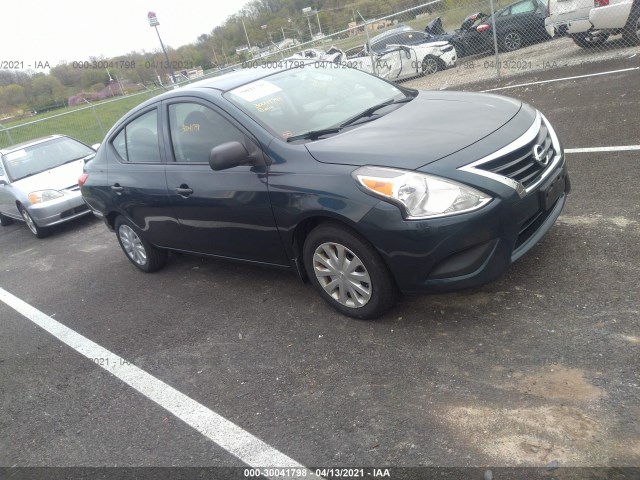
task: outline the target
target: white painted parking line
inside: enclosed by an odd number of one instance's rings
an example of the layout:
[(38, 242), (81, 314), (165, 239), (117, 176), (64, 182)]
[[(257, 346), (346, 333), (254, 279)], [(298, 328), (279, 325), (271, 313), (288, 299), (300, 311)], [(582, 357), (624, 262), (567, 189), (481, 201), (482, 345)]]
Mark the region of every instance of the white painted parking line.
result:
[(602, 147), (582, 148), (564, 149), (564, 153), (581, 153), (604, 152), (632, 151), (640, 150), (640, 145), (632, 145), (630, 146), (622, 146)]
[(636, 70), (640, 70), (640, 67), (633, 67), (631, 68), (623, 69), (611, 71), (588, 74), (578, 76), (566, 77), (554, 79), (533, 82), (508, 86), (491, 89), (487, 90), (483, 90), (484, 93), (517, 88), (523, 87), (557, 82), (599, 76), (632, 71)]
[[(0, 287), (0, 300), (43, 329), (165, 409), (190, 426), (251, 467), (263, 469), (283, 469), (288, 478), (307, 477), (313, 476), (311, 471), (238, 426), (129, 362), (48, 316)], [(300, 475), (290, 475), (298, 470)], [(280, 478), (278, 473), (271, 478)]]

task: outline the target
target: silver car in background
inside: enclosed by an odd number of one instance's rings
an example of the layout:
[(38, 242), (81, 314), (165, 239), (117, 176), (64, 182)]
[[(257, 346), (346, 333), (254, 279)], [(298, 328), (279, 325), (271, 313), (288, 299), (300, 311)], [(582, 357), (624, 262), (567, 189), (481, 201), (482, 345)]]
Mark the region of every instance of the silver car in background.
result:
[(72, 138), (61, 135), (52, 135), (8, 147), (0, 150), (0, 225), (5, 226), (16, 220), (24, 221), (32, 233), (39, 238), (45, 237), (50, 231), (50, 227), (91, 213), (83, 199), (78, 184), (78, 178), (82, 175), (84, 163), (95, 155), (94, 149)]

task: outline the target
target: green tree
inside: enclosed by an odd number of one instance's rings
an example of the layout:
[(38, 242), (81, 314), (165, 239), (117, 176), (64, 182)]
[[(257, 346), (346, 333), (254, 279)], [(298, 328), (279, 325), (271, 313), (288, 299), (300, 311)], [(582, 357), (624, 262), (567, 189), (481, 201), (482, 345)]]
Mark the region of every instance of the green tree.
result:
[(63, 104), (65, 99), (65, 90), (62, 84), (56, 77), (49, 75), (41, 75), (34, 78), (31, 85), (31, 89), (29, 101), (31, 107), (37, 110), (40, 110), (51, 106)]

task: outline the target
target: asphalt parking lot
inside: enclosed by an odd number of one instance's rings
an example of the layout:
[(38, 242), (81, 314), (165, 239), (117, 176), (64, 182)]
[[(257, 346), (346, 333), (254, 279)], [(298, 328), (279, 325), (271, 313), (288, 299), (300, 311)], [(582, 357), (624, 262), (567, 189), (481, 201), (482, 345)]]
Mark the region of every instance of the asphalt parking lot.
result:
[[(98, 219), (86, 218), (61, 228), (52, 237), (38, 241), (22, 223), (0, 229), (0, 287), (238, 426), (306, 467), (479, 467), (538, 466), (552, 473), (559, 467), (640, 467), (640, 189), (640, 149), (567, 154), (573, 189), (562, 217), (538, 246), (513, 265), (504, 277), (488, 286), (454, 294), (403, 298), (393, 311), (378, 321), (358, 321), (338, 315), (310, 288), (290, 273), (174, 254), (165, 269), (149, 276), (139, 272), (128, 262), (113, 236)], [(47, 332), (4, 303), (0, 303), (0, 467), (25, 466), (245, 466), (239, 458)], [(540, 109), (557, 129), (566, 149), (639, 146), (640, 69), (592, 77), (535, 84), (495, 92), (520, 98)], [(638, 58), (600, 63), (583, 72), (579, 66), (510, 78), (508, 83), (485, 82), (463, 87), (467, 90), (485, 90), (639, 66)]]

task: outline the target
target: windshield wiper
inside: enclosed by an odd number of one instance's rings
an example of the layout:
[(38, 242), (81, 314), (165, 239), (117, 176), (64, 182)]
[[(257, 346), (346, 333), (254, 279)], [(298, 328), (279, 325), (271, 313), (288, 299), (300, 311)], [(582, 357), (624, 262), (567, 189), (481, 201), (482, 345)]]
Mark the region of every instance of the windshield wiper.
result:
[(310, 131), (305, 133), (294, 136), (288, 137), (285, 141), (290, 142), (303, 139), (308, 140), (316, 140), (322, 136), (335, 133), (339, 133), (342, 127), (332, 127), (334, 128), (329, 128), (317, 130)]
[(392, 99), (379, 104), (368, 108), (362, 112), (346, 121), (339, 126), (344, 127), (350, 125), (363, 118), (369, 117), (373, 115), (376, 111), (384, 107), (396, 104), (406, 103), (414, 99), (409, 96), (403, 98), (394, 100)]

